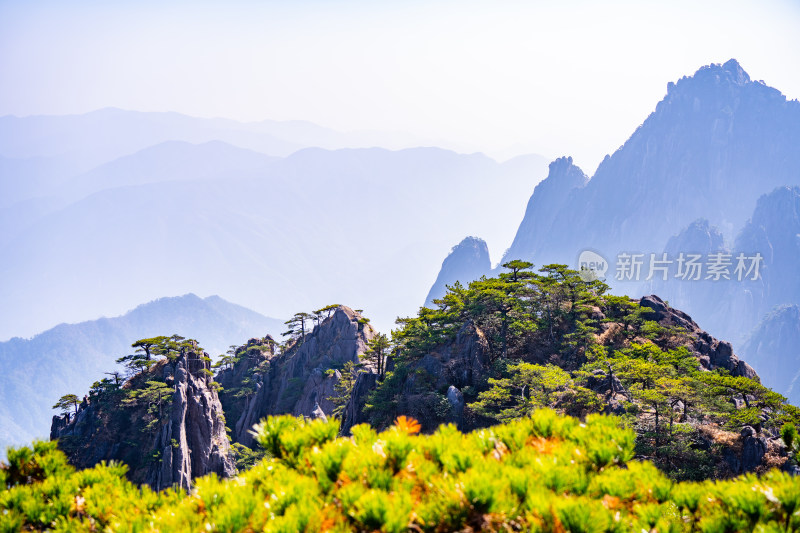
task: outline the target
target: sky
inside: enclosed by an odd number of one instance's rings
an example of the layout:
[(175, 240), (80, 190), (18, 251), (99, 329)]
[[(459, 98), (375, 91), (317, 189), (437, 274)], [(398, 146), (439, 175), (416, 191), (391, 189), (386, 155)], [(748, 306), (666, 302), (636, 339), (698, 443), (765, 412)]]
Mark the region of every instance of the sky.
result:
[(693, 73), (701, 66), (736, 58), (753, 79), (762, 79), (791, 98), (800, 98), (800, 1), (586, 1), (360, 1), (98, 1), (0, 0), (0, 115), (73, 114), (110, 106), (141, 111), (175, 111), (202, 117), (226, 117), (244, 121), (301, 119), (343, 131), (366, 129), (405, 132), (463, 152), (482, 151), (498, 159), (532, 151), (552, 158), (569, 154), (590, 175), (605, 155), (617, 149), (665, 96), (667, 83)]

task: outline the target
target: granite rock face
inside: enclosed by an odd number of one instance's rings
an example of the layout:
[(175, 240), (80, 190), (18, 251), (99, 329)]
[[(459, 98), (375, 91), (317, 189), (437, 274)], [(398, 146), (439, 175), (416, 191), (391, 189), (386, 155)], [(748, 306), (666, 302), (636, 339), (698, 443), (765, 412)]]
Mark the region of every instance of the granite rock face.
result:
[(378, 385), (378, 377), (376, 373), (370, 372), (359, 373), (354, 384), (351, 396), (345, 408), (340, 432), (346, 435), (354, 425), (368, 422), (363, 411), (368, 395)]
[[(781, 186), (760, 197), (750, 218), (738, 234), (732, 247), (722, 243), (720, 233), (716, 228), (696, 222), (671, 239), (664, 251), (674, 258), (681, 252), (707, 254), (721, 252), (730, 260), (729, 279), (690, 281), (660, 281), (651, 285), (650, 290), (697, 317), (704, 326), (716, 336), (730, 340), (735, 346), (740, 347), (747, 341), (747, 336), (767, 315), (780, 306), (800, 304), (800, 279), (797, 275), (797, 266), (800, 260), (800, 187)], [(743, 270), (736, 272), (740, 263), (738, 257), (743, 257)]]
[(569, 209), (568, 203), (576, 191), (586, 186), (589, 180), (585, 173), (577, 166), (573, 164), (573, 157), (561, 157), (550, 163), (548, 176), (535, 187), (527, 205), (525, 215), (518, 229), (512, 245), (506, 253), (504, 259), (509, 260), (539, 256), (542, 251), (541, 247), (547, 243), (548, 237), (553, 231), (552, 226), (557, 216), (562, 210)]
[(454, 247), (444, 261), (436, 280), (430, 290), (424, 304), (428, 307), (433, 307), (433, 300), (440, 298), (446, 293), (446, 287), (458, 281), (465, 285), (490, 271), (491, 263), (488, 248), (486, 242), (476, 237), (467, 237)]
[[(465, 429), (463, 417), (464, 411), (464, 400), (461, 391), (464, 387), (477, 385), (488, 375), (491, 364), (489, 345), (482, 330), (471, 322), (466, 322), (456, 334), (454, 339), (434, 349), (419, 359), (409, 363), (405, 369), (405, 377), (402, 382), (402, 391), (396, 407), (398, 412), (417, 419), (422, 424), (422, 432), (432, 432), (442, 419), (457, 423), (461, 429)], [(447, 391), (444, 395), (433, 392), (437, 390)]]
[(360, 314), (346, 306), (340, 306), (316, 328), (282, 354), (272, 359), (267, 373), (257, 376), (254, 394), (247, 398), (241, 415), (235, 423), (234, 440), (248, 446), (254, 442), (250, 433), (252, 426), (268, 415), (289, 413), (298, 416), (314, 417), (317, 407), (327, 416), (331, 415), (334, 406), (329, 398), (334, 394), (334, 388), (340, 377), (336, 370), (348, 362), (358, 363), (361, 355), (367, 350), (367, 344), (376, 333)]
[(158, 490), (173, 486), (189, 489), (194, 478), (212, 473), (222, 477), (230, 477), (237, 473), (226, 432), (222, 407), (215, 389), (211, 387), (210, 365), (204, 352), (190, 350), (170, 362), (163, 360), (156, 364), (142, 380), (154, 378), (160, 374), (165, 383), (173, 386), (171, 401), (165, 403), (164, 412), (155, 433), (144, 432), (133, 422), (144, 413), (141, 409), (123, 407), (111, 412), (99, 402), (85, 398), (77, 414), (53, 417), (50, 439), (57, 439), (72, 463), (79, 468), (91, 467), (101, 461), (119, 460), (130, 466), (129, 478), (136, 483), (145, 483)]
[(704, 218), (730, 236), (744, 226), (759, 197), (779, 186), (799, 184), (800, 154), (796, 149), (800, 139), (800, 103), (788, 100), (778, 91), (750, 78), (735, 60), (700, 68), (694, 75), (669, 84), (666, 95), (655, 110), (617, 151), (603, 160), (586, 186), (575, 190), (569, 200), (549, 222), (550, 230), (523, 247), (511, 247), (507, 259), (532, 260), (535, 264), (571, 263), (583, 248), (592, 247), (609, 256), (627, 250), (650, 252), (662, 250), (670, 237), (696, 220)]
[(202, 370), (210, 370), (210, 363), (201, 358), (202, 354), (190, 352), (178, 359), (175, 364), (173, 377), (175, 390), (168, 422), (161, 428), (153, 444), (153, 450), (160, 452), (161, 462), (150, 467), (147, 477), (147, 484), (156, 489), (160, 489), (176, 485), (186, 489), (190, 488), (193, 478), (212, 473), (224, 478), (235, 476), (236, 470), (225, 428), (223, 411), (216, 391), (208, 387), (211, 378)]

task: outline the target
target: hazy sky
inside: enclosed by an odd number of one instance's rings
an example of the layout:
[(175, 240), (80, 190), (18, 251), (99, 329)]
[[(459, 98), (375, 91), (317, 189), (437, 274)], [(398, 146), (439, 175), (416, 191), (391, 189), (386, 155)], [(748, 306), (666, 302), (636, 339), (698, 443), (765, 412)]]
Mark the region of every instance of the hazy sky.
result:
[(404, 131), (500, 156), (533, 150), (549, 157), (571, 154), (588, 173), (627, 138), (666, 93), (666, 83), (692, 73), (702, 65), (737, 58), (754, 79), (762, 79), (791, 98), (800, 98), (800, 5), (798, 1), (538, 2), (333, 1), (121, 2), (0, 0), (0, 115), (80, 113), (107, 106), (150, 111), (171, 110), (198, 116), (222, 116), (248, 121), (267, 119), (303, 119), (340, 130), (372, 129)]

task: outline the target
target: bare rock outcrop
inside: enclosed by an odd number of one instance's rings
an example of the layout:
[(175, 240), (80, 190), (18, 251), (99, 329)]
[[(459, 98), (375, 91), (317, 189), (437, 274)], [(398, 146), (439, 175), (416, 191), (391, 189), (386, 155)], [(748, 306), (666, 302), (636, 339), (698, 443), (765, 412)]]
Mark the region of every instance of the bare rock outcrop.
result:
[(143, 428), (141, 422), (150, 406), (146, 405), (129, 405), (119, 398), (112, 399), (95, 396), (84, 400), (77, 414), (53, 417), (50, 439), (57, 439), (73, 465), (79, 468), (91, 467), (102, 461), (120, 460), (129, 466), (128, 476), (133, 482), (146, 484), (157, 491), (175, 485), (189, 490), (194, 478), (211, 473), (224, 477), (235, 476), (236, 469), (225, 427), (225, 420), (217, 392), (211, 385), (210, 364), (206, 354), (195, 349), (180, 355), (173, 361), (161, 360), (150, 369), (135, 377), (119, 390), (122, 397), (129, 396), (134, 384), (141, 385), (160, 379), (173, 388), (172, 396), (164, 399), (164, 410), (154, 422), (154, 430)]
[(378, 384), (378, 377), (376, 373), (370, 372), (363, 372), (358, 374), (352, 390), (350, 398), (346, 406), (342, 419), (341, 433), (346, 435), (354, 425), (368, 422), (363, 412), (366, 401), (369, 394)]
[(223, 411), (216, 391), (209, 387), (210, 377), (204, 370), (210, 370), (210, 363), (195, 352), (190, 351), (175, 362), (173, 378), (175, 389), (168, 422), (159, 431), (152, 446), (161, 460), (151, 465), (147, 475), (147, 482), (152, 488), (160, 489), (175, 485), (188, 489), (193, 478), (214, 472), (221, 477), (235, 476), (236, 470), (226, 432)]
[(321, 324), (285, 352), (270, 361), (269, 371), (258, 378), (255, 391), (246, 401), (241, 415), (235, 424), (234, 440), (245, 445), (252, 445), (251, 427), (267, 415), (288, 413), (297, 416), (314, 417), (317, 407), (327, 416), (331, 415), (334, 407), (329, 398), (334, 395), (334, 387), (341, 376), (336, 370), (342, 368), (346, 362), (359, 362), (360, 357), (367, 349), (367, 344), (375, 334), (373, 329), (359, 313), (345, 306), (339, 306)]

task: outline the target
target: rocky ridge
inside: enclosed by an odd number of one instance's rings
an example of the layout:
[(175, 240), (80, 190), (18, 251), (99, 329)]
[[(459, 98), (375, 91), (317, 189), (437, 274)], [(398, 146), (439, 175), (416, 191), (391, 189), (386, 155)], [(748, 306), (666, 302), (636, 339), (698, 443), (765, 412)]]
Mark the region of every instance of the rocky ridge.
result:
[(262, 363), (262, 371), (253, 372), (252, 390), (246, 396), (237, 420), (231, 420), (233, 441), (249, 446), (253, 443), (250, 433), (252, 426), (268, 415), (289, 413), (296, 416), (317, 417), (320, 413), (330, 417), (334, 406), (330, 399), (335, 393), (334, 387), (341, 377), (340, 371), (347, 362), (360, 363), (360, 355), (366, 351), (368, 342), (376, 333), (361, 314), (345, 306), (338, 306), (329, 316), (310, 332), (280, 355), (265, 354), (259, 358), (240, 361), (233, 369), (221, 373), (219, 379), (223, 385), (233, 379), (233, 374), (245, 372), (243, 365), (253, 368)]
[[(482, 329), (472, 322), (465, 322), (450, 340), (431, 348), (423, 356), (397, 368), (390, 359), (388, 370), (393, 373), (393, 384), (387, 385), (361, 357), (376, 333), (360, 313), (345, 306), (338, 306), (312, 330), (277, 354), (273, 338), (252, 339), (232, 352), (236, 360), (217, 373), (217, 382), (224, 390), (218, 395), (209, 375), (209, 362), (193, 350), (171, 363), (162, 359), (146, 376), (133, 377), (132, 387), (159, 374), (174, 391), (163, 423), (145, 445), (129, 446), (138, 438), (131, 430), (124, 432), (129, 420), (115, 420), (94, 401), (85, 401), (76, 417), (54, 417), (51, 438), (57, 438), (75, 465), (86, 468), (102, 460), (118, 459), (133, 465), (130, 478), (158, 489), (170, 486), (190, 487), (192, 478), (212, 472), (225, 478), (235, 474), (230, 441), (253, 448), (250, 428), (268, 415), (286, 414), (311, 418), (332, 416), (333, 399), (346, 362), (360, 365), (342, 414), (341, 432), (346, 435), (354, 424), (370, 423), (378, 427), (390, 425), (394, 420), (376, 420), (367, 405), (382, 386), (396, 388), (393, 416), (401, 414), (420, 420), (424, 432), (433, 432), (440, 423), (452, 422), (465, 431), (487, 424), (466, 406), (465, 392), (485, 385), (486, 380), (495, 370), (490, 342)], [(722, 367), (735, 376), (759, 379), (752, 367), (737, 357), (729, 343), (713, 338), (682, 311), (674, 309), (654, 294), (640, 299), (637, 304), (648, 310), (649, 318), (665, 328), (680, 328), (682, 342), (706, 371)], [(758, 469), (782, 452), (775, 436), (746, 428), (739, 435), (715, 430), (700, 445), (709, 447), (722, 438), (731, 443), (723, 457), (730, 472), (734, 474)], [(597, 371), (587, 379), (587, 385), (605, 404), (604, 412), (623, 415), (631, 397), (616, 377)], [(607, 322), (598, 307), (592, 317), (602, 323), (601, 331), (609, 331), (619, 324)], [(145, 456), (155, 460), (142, 461)]]
[(195, 477), (213, 473), (223, 477), (235, 475), (235, 467), (225, 428), (223, 410), (216, 391), (211, 385), (210, 364), (206, 353), (197, 351), (189, 351), (170, 362), (164, 359), (128, 383), (127, 387), (161, 377), (164, 383), (172, 388), (171, 398), (164, 398), (163, 413), (159, 413), (161, 421), (155, 432), (142, 430), (138, 422), (146, 416), (146, 407), (122, 408), (115, 406), (111, 408), (98, 396), (85, 397), (80, 408), (73, 417), (68, 414), (53, 417), (50, 439), (58, 439), (73, 464), (81, 468), (92, 466), (102, 461), (121, 460), (131, 467), (129, 475), (132, 480), (147, 484), (156, 489), (177, 486), (188, 489)]

